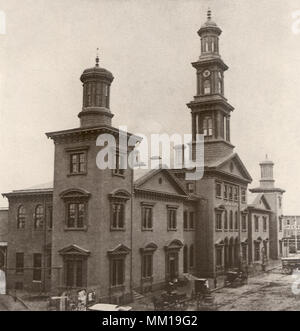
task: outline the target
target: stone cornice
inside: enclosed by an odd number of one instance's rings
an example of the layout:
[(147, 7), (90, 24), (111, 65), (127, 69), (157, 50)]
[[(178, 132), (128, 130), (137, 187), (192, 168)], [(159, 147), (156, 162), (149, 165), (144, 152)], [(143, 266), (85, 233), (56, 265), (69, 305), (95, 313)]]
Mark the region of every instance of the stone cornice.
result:
[(118, 129), (111, 126), (95, 126), (97, 127), (76, 128), (72, 129), (46, 133), (46, 137), (53, 139), (55, 144), (67, 142), (79, 142), (92, 140), (96, 138), (100, 134), (105, 133), (109, 133), (115, 136), (122, 135), (127, 135), (127, 138), (134, 137), (137, 142), (142, 140), (142, 138), (134, 135), (128, 132), (121, 131)]
[(285, 193), (285, 190), (278, 188), (252, 188), (254, 189), (250, 189), (248, 190), (252, 193), (274, 193), (276, 192), (281, 193)]
[(162, 199), (165, 201), (184, 201), (189, 200), (189, 196), (182, 195), (156, 191), (143, 189), (136, 188), (134, 189), (135, 193), (135, 196), (143, 197), (147, 198), (151, 198), (155, 200), (158, 199)]
[(222, 176), (224, 178), (229, 178), (227, 179), (232, 180), (235, 182), (237, 182), (237, 181), (242, 183), (245, 184), (251, 183), (251, 181), (247, 179), (241, 177), (233, 174), (231, 174), (227, 172), (216, 169), (212, 167), (206, 167), (205, 166), (204, 173), (209, 175), (210, 174), (218, 174)]
[(228, 67), (221, 58), (220, 56), (200, 56), (199, 60), (195, 62), (192, 63), (192, 65), (195, 69), (199, 70), (204, 67), (206, 67), (210, 65), (217, 65), (221, 67), (224, 71), (228, 70)]
[(211, 94), (213, 95), (205, 96), (194, 96), (194, 100), (187, 104), (187, 105), (192, 111), (192, 113), (202, 111), (200, 112), (210, 111), (218, 109), (222, 111), (225, 109), (229, 112), (232, 112), (235, 108), (229, 104), (226, 99), (219, 94)]
[(14, 191), (7, 193), (3, 193), (2, 196), (8, 198), (28, 197), (39, 196), (47, 196), (51, 197), (53, 194), (53, 190), (52, 188), (50, 189), (38, 190), (34, 190)]

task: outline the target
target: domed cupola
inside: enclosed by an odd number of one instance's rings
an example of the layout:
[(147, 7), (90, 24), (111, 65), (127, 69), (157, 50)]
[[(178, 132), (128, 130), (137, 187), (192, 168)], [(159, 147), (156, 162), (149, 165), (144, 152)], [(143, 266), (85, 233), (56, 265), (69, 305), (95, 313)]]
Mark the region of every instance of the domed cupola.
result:
[(198, 32), (199, 37), (200, 35), (201, 41), (201, 56), (214, 55), (214, 56), (219, 55), (219, 37), (222, 32), (222, 31), (212, 19), (211, 16), (211, 10), (208, 10), (207, 15), (207, 20), (201, 27)]
[(88, 127), (102, 125), (111, 125), (111, 122), (113, 115), (110, 110), (110, 87), (112, 82), (114, 78), (111, 72), (103, 68), (99, 67), (99, 57), (97, 54), (95, 67), (90, 68), (85, 70), (81, 76), (80, 79), (83, 84), (83, 104), (82, 111), (77, 115), (80, 119), (81, 123), (81, 127)]

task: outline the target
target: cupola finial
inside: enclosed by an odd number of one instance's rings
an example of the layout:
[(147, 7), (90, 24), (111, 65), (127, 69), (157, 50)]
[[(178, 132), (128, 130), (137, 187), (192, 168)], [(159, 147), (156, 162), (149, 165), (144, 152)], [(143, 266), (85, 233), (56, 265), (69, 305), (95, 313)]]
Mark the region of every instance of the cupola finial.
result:
[(96, 67), (99, 67), (99, 48), (97, 48), (96, 57)]
[(210, 20), (211, 20), (212, 13), (210, 8), (208, 8), (207, 15), (207, 19)]

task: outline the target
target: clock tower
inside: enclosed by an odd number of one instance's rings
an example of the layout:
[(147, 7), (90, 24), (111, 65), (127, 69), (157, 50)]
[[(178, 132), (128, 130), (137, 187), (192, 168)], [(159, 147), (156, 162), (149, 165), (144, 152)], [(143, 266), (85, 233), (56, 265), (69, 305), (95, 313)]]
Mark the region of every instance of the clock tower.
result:
[(204, 134), (204, 142), (205, 162), (208, 163), (217, 159), (230, 155), (233, 151), (234, 146), (230, 143), (230, 114), (234, 109), (227, 101), (224, 95), (224, 73), (228, 68), (221, 58), (219, 51), (219, 37), (222, 31), (212, 19), (210, 10), (208, 10), (207, 16), (207, 20), (197, 33), (201, 39), (201, 53), (199, 59), (191, 65), (196, 69), (197, 77), (197, 90), (193, 100), (187, 105), (191, 109), (192, 121), (192, 131), (194, 151), (195, 151), (196, 134)]

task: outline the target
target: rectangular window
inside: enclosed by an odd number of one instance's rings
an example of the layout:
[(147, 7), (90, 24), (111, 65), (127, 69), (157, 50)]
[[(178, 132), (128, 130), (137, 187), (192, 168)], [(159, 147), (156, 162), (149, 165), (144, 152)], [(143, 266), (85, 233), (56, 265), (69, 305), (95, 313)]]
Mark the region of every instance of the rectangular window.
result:
[(255, 232), (258, 232), (259, 230), (259, 217), (258, 216), (254, 216), (255, 228)]
[(113, 172), (115, 175), (119, 175), (123, 176), (125, 172), (125, 170), (124, 168), (126, 167), (125, 160), (126, 160), (125, 155), (118, 152), (116, 152), (115, 155), (116, 159), (116, 163), (115, 168), (113, 171)]
[(177, 228), (177, 210), (175, 209), (169, 209), (167, 210), (168, 224), (168, 230), (176, 230)]
[(144, 254), (146, 255), (142, 255), (142, 278), (149, 278), (153, 276), (153, 254)]
[(53, 225), (53, 207), (51, 206), (50, 205), (47, 209), (47, 220), (48, 228), (51, 229), (52, 229)]
[(231, 186), (229, 186), (229, 200), (232, 200), (233, 198), (233, 187)]
[(124, 259), (120, 258), (121, 259), (112, 259), (111, 262), (111, 286), (122, 286), (124, 283), (124, 261), (125, 263)]
[(41, 281), (42, 279), (42, 254), (38, 253), (34, 253), (36, 254), (33, 254), (33, 281)]
[(70, 156), (70, 173), (73, 174), (79, 174), (86, 173), (86, 153), (84, 152), (79, 152), (77, 153), (71, 153)]
[(65, 276), (66, 286), (72, 288), (80, 287), (84, 286), (83, 270), (83, 260), (79, 258), (75, 259), (69, 258), (65, 260)]
[(263, 231), (266, 232), (267, 230), (267, 218), (265, 217), (263, 217)]
[(228, 140), (227, 137), (227, 119), (225, 115), (223, 118), (223, 134), (224, 132), (223, 137), (226, 139), (224, 140)]
[(102, 94), (102, 83), (98, 82), (96, 85), (96, 105), (97, 107), (101, 107), (102, 105), (101, 106)]
[(234, 200), (237, 201), (238, 201), (238, 187), (234, 187)]
[(247, 190), (243, 189), (241, 191), (241, 201), (242, 203), (246, 203), (246, 191)]
[(112, 206), (112, 221), (111, 228), (117, 230), (124, 229), (125, 227), (125, 205), (122, 203), (113, 203)]
[(224, 188), (224, 199), (227, 199), (228, 197), (228, 187), (225, 183)]
[(24, 273), (24, 253), (16, 253), (16, 273), (20, 273), (20, 274)]
[(189, 226), (190, 230), (194, 230), (195, 228), (195, 220), (194, 216), (195, 214), (194, 212), (190, 212), (189, 217)]
[(221, 229), (222, 231), (222, 215), (221, 213), (217, 213), (216, 216), (216, 230), (220, 231)]
[(85, 224), (85, 204), (83, 203), (79, 203), (75, 202), (77, 203), (70, 203), (68, 204), (67, 226), (69, 228), (83, 228)]
[(242, 231), (246, 231), (247, 229), (247, 219), (246, 215), (243, 214), (242, 217)]
[(216, 183), (216, 197), (219, 198), (223, 195), (221, 193), (222, 187), (221, 183)]
[(184, 223), (183, 221), (184, 226), (184, 230), (188, 230), (188, 211), (184, 211)]
[(152, 208), (150, 207), (142, 207), (142, 229), (145, 230), (151, 230), (153, 229)]

